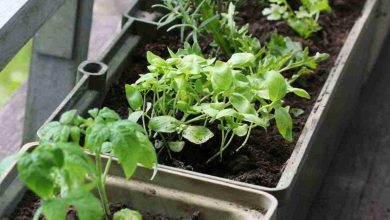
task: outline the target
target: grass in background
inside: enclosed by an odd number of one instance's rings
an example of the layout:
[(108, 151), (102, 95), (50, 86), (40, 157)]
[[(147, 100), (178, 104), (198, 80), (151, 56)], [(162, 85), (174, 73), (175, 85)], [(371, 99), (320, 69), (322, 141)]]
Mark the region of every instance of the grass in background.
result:
[(32, 43), (30, 40), (18, 53), (7, 66), (6, 66), (4, 70), (0, 72), (0, 107), (2, 107), (12, 96), (18, 88), (25, 83), (28, 78), (30, 59), (31, 53)]

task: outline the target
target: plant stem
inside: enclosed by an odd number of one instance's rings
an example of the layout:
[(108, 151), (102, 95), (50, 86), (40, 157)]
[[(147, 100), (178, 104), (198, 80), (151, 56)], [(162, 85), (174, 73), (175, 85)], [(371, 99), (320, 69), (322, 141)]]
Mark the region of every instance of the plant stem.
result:
[(186, 124), (189, 124), (193, 122), (205, 119), (205, 116), (207, 119), (207, 116), (203, 115), (199, 115), (201, 116), (198, 116), (194, 118), (187, 121)]
[(96, 160), (97, 176), (97, 186), (102, 205), (107, 219), (111, 214), (109, 207), (109, 205), (107, 195), (105, 187), (105, 179), (103, 175), (102, 177), (102, 169), (101, 156), (99, 152), (95, 153)]
[(227, 149), (231, 143), (235, 135), (233, 134), (235, 133), (232, 133), (227, 143), (223, 146), (222, 150), (221, 150), (215, 154), (210, 158), (205, 162), (208, 163), (209, 163), (215, 159)]
[(243, 147), (244, 147), (249, 139), (249, 135), (250, 136), (253, 124), (252, 123), (249, 127), (249, 129), (247, 133), (246, 137), (244, 141), (239, 148), (236, 149), (236, 153), (237, 152)]

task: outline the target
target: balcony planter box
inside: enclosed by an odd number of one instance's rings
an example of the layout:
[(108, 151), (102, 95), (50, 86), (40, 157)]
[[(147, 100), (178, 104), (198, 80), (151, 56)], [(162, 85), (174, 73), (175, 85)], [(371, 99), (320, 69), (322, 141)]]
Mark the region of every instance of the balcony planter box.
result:
[[(287, 162), (277, 186), (272, 188), (240, 182), (196, 172), (183, 170), (166, 166), (160, 166), (160, 172), (168, 172), (179, 178), (183, 175), (193, 176), (193, 180), (209, 180), (205, 187), (211, 187), (215, 184), (223, 183), (229, 186), (239, 186), (268, 192), (275, 196), (279, 202), (278, 219), (303, 219), (320, 184), (337, 147), (344, 129), (348, 123), (350, 114), (354, 109), (361, 89), (372, 68), (390, 26), (389, 14), (390, 8), (390, 2), (386, 0), (368, 0), (360, 17), (355, 23), (347, 38), (312, 110), (290, 158)], [(156, 18), (154, 16), (143, 19), (126, 16), (122, 31), (109, 49), (102, 55), (97, 65), (108, 65), (108, 70), (106, 74), (102, 72), (95, 74), (84, 74), (76, 86), (47, 121), (56, 120), (62, 112), (71, 109), (78, 109), (80, 113), (85, 113), (90, 108), (100, 106), (106, 89), (118, 78), (125, 65), (131, 64), (131, 54), (134, 50), (136, 45), (142, 40), (150, 40), (162, 34), (161, 29), (156, 29), (155, 24), (147, 20)], [(135, 8), (129, 12), (135, 16), (142, 14), (139, 10), (143, 8), (141, 2), (134, 2)], [(80, 66), (81, 70), (92, 63), (86, 62)], [(174, 182), (178, 180), (172, 175), (172, 180), (166, 179), (167, 182)]]
[[(230, 186), (220, 182), (210, 185), (208, 179), (197, 178), (191, 175), (183, 174), (178, 175), (168, 170), (162, 170), (158, 172), (154, 180), (149, 180), (152, 175), (152, 171), (139, 166), (133, 178), (129, 181), (124, 178), (121, 166), (114, 162), (107, 181), (107, 191), (110, 201), (127, 205), (135, 209), (144, 211), (154, 214), (160, 214), (172, 218), (180, 218), (189, 219), (193, 213), (198, 212), (201, 219), (252, 220), (273, 220), (276, 216), (277, 200), (270, 194), (255, 190), (237, 186)], [(0, 217), (8, 215), (14, 211), (26, 191), (25, 187), (18, 178), (16, 164), (12, 163), (6, 175), (0, 178)], [(36, 146), (35, 142), (24, 146), (21, 151), (30, 151)]]

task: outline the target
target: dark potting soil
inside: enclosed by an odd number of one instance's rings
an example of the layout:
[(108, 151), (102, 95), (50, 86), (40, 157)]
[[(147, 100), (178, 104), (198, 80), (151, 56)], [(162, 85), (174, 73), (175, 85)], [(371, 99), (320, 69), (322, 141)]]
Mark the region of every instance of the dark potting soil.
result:
[[(273, 22), (267, 21), (265, 17), (261, 15), (262, 8), (256, 4), (254, 0), (247, 0), (245, 4), (239, 11), (237, 23), (242, 24), (249, 23), (251, 33), (263, 42), (268, 40), (272, 32), (276, 31), (280, 34), (291, 37), (293, 40), (301, 42), (305, 47), (309, 47), (311, 52), (327, 52), (331, 57), (326, 61), (321, 63), (315, 73), (307, 77), (299, 86), (307, 90), (311, 96), (310, 101), (294, 96), (288, 96), (285, 103), (294, 108), (304, 109), (304, 114), (294, 118), (293, 142), (288, 143), (281, 137), (274, 123), (265, 131), (261, 129), (254, 129), (246, 146), (238, 152), (233, 151), (243, 142), (238, 137), (230, 147), (231, 151), (225, 151), (222, 161), (216, 160), (208, 164), (204, 163), (220, 148), (218, 134), (207, 143), (200, 146), (195, 146), (187, 143), (181, 153), (172, 153), (172, 160), (165, 151), (159, 155), (159, 163), (227, 178), (248, 183), (270, 187), (275, 187), (279, 180), (287, 160), (289, 159), (312, 108), (343, 45), (350, 30), (361, 13), (365, 0), (336, 0), (330, 1), (333, 10), (331, 14), (323, 13), (319, 21), (323, 29), (309, 39), (301, 39), (284, 21)], [(182, 46), (177, 36), (167, 36), (160, 37), (153, 42), (140, 45), (134, 56), (132, 65), (124, 72), (121, 78), (109, 91), (105, 100), (104, 105), (117, 111), (121, 116), (126, 117), (128, 113), (128, 106), (124, 92), (124, 84), (132, 83), (137, 79), (139, 74), (146, 73), (146, 51), (150, 51), (163, 57), (168, 57), (167, 47), (175, 51)], [(201, 46), (207, 53), (209, 42), (205, 42)]]
[[(18, 205), (16, 209), (12, 215), (8, 217), (0, 218), (3, 220), (29, 220), (33, 219), (35, 213), (40, 205), (40, 200), (35, 194), (30, 191), (27, 191)], [(190, 218), (169, 218), (161, 214), (153, 214), (146, 212), (141, 211), (142, 217), (143, 220), (202, 220), (200, 212), (194, 212)], [(112, 213), (119, 211), (126, 208), (132, 209), (132, 208), (120, 203), (114, 203), (110, 205), (110, 209)], [(67, 220), (78, 220), (76, 213), (73, 209), (69, 209), (67, 217)], [(40, 220), (44, 220), (43, 216)]]

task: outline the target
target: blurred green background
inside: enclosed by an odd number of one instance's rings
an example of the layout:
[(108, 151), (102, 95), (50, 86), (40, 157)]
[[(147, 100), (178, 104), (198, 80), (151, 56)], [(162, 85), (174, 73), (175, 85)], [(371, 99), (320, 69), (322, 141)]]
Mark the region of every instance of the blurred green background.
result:
[(30, 61), (31, 50), (32, 46), (32, 42), (30, 41), (24, 46), (6, 67), (0, 73), (0, 108), (11, 98), (14, 93), (19, 87), (25, 83), (28, 78), (28, 74)]

